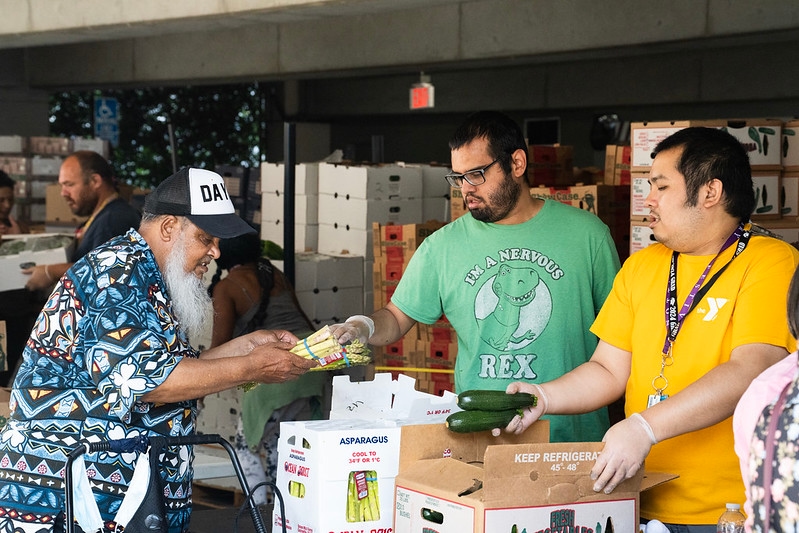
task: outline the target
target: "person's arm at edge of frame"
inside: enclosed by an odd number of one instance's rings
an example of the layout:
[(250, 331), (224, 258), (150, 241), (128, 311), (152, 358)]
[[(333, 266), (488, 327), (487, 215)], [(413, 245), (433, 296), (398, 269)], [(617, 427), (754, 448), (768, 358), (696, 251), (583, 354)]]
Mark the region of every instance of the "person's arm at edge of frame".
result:
[(30, 276), (26, 283), (25, 288), (32, 291), (37, 290), (41, 290), (50, 288), (63, 276), (73, 263), (56, 263), (58, 264), (38, 265), (26, 269), (22, 269), (21, 272)]
[(319, 365), (316, 361), (293, 354), (288, 351), (298, 340), (296, 336), (287, 331), (258, 330), (251, 333), (234, 339), (220, 346), (204, 351), (198, 359), (185, 357), (176, 365), (163, 383), (142, 397), (142, 401), (158, 403), (170, 403), (195, 399), (253, 381), (264, 383), (278, 383), (298, 378), (310, 369)]

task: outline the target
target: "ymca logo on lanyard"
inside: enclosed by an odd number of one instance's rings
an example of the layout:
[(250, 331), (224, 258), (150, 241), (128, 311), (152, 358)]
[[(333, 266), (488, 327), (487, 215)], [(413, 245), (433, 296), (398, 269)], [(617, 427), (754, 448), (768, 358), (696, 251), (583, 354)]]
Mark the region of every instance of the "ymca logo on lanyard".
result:
[[(664, 391), (668, 385), (668, 380), (665, 376), (665, 368), (673, 364), (672, 346), (686, 317), (702, 299), (717, 280), (735, 258), (745, 249), (751, 236), (751, 224), (744, 225), (740, 224), (724, 243), (719, 251), (708, 264), (691, 290), (681, 308), (677, 309), (677, 263), (679, 252), (674, 251), (672, 255), (665, 301), (665, 316), (667, 333), (661, 356), (662, 357), (660, 373), (652, 381), (652, 386), (655, 390), (655, 394), (650, 394), (648, 398), (647, 407), (650, 407), (668, 398)], [(719, 256), (737, 240), (738, 245), (731, 259), (703, 286), (705, 280)]]

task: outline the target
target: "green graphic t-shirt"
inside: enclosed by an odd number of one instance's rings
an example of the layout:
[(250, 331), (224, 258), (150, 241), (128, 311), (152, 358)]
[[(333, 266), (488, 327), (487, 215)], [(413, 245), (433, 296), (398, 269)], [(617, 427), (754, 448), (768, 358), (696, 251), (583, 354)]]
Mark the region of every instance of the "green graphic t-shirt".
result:
[[(444, 314), (458, 334), (455, 380), (457, 392), (471, 389), (502, 390), (513, 381), (544, 382), (554, 379), (588, 360), (598, 341), (589, 329), (611, 287), (619, 265), (618, 255), (607, 226), (593, 214), (558, 202), (547, 200), (537, 215), (523, 224), (507, 225), (478, 222), (467, 214), (438, 230), (426, 239), (414, 254), (392, 298), (392, 302), (409, 317), (426, 324), (432, 324)], [(605, 408), (586, 415), (550, 416), (551, 441), (599, 441), (608, 427), (607, 412)]]

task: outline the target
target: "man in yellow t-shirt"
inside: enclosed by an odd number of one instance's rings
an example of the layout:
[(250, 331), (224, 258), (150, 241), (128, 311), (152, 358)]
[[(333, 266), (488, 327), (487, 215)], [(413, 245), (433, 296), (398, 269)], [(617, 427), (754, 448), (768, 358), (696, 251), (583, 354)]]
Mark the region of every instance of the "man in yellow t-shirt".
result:
[(754, 377), (797, 347), (789, 330), (785, 310), (788, 287), (799, 260), (799, 252), (787, 243), (752, 229), (749, 219), (756, 204), (748, 155), (738, 140), (720, 129), (686, 128), (663, 140), (657, 147), (650, 175), (651, 191), (645, 201), (651, 213), (650, 225), (658, 242), (629, 257), (616, 278), (611, 292), (591, 329), (600, 340), (591, 360), (558, 379), (539, 385), (511, 383), (507, 392), (525, 391), (540, 395), (539, 405), (512, 421), (505, 430), (520, 433), (544, 413), (568, 414), (589, 411), (625, 395), (625, 419), (610, 428), (603, 438), (605, 446), (592, 471), (596, 491), (610, 492), (622, 481), (633, 476), (645, 462), (648, 470), (679, 474), (679, 478), (644, 492), (641, 498), (641, 515), (644, 520), (659, 519), (673, 532), (712, 533), (726, 503), (744, 499), (744, 488), (734, 449), (731, 419), (736, 403)]

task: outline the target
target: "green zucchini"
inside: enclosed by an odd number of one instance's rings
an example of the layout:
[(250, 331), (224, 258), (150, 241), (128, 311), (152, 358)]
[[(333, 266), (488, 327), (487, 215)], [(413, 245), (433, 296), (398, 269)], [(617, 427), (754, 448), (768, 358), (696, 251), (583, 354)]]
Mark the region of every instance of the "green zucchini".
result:
[(459, 433), (467, 433), (491, 430), (495, 428), (499, 428), (504, 429), (516, 415), (522, 413), (517, 409), (509, 409), (498, 411), (484, 411), (470, 410), (460, 411), (450, 414), (446, 420), (446, 426), (451, 431)]
[(458, 395), (457, 404), (463, 410), (499, 411), (513, 409), (524, 409), (524, 408), (537, 405), (537, 398), (534, 394), (524, 393), (508, 394), (503, 391), (495, 390), (471, 390), (462, 392)]
[(444, 518), (443, 514), (441, 512), (437, 511), (427, 508), (422, 508), (421, 513), (422, 518), (428, 521), (438, 524), (443, 524)]

